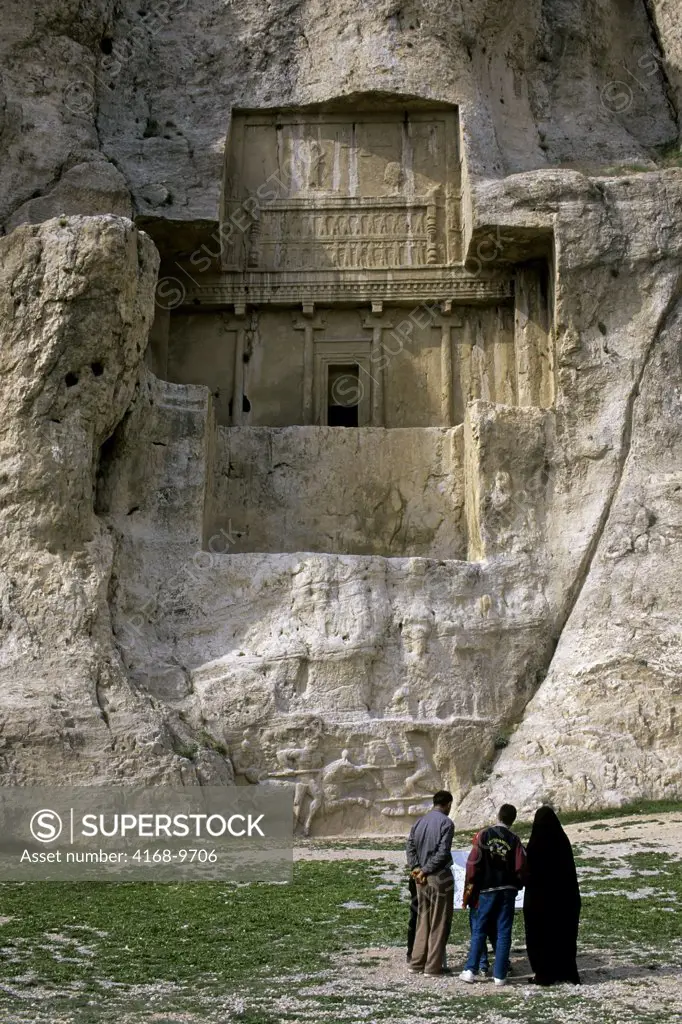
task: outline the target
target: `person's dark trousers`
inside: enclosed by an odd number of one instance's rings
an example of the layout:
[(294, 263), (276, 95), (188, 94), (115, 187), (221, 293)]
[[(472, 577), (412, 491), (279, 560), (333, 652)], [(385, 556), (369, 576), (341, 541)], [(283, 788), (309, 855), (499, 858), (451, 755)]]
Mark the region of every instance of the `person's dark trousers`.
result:
[(414, 878), (410, 877), (408, 882), (410, 897), (410, 915), (408, 924), (407, 941), (407, 960), (411, 959), (416, 931), (418, 914), (418, 904), (417, 885)]
[[(487, 946), (487, 942), (489, 939), (494, 954), (496, 946), (496, 941), (495, 922), (489, 922), (488, 930), (486, 938), (478, 967), (479, 971), (487, 974), (489, 967), (489, 958)], [(474, 923), (478, 912), (478, 908), (471, 907), (469, 911), (469, 921), (471, 934), (473, 937)]]
[(469, 956), (464, 969), (477, 973), (482, 953), (485, 946), (487, 935), (492, 928), (496, 929), (495, 959), (493, 972), (494, 978), (505, 979), (508, 974), (515, 903), (517, 894), (515, 890), (507, 889), (480, 893), (476, 917), (473, 922), (473, 928)]

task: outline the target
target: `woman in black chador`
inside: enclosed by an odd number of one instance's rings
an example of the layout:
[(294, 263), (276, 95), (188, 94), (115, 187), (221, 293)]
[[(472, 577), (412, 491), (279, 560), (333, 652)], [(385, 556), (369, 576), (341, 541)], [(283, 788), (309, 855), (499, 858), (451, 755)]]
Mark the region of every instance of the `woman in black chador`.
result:
[(527, 850), (528, 877), (524, 898), (524, 915), (527, 951), (536, 984), (545, 985), (565, 982), (580, 984), (576, 963), (577, 941), (581, 901), (572, 847), (552, 807), (543, 806), (536, 813)]

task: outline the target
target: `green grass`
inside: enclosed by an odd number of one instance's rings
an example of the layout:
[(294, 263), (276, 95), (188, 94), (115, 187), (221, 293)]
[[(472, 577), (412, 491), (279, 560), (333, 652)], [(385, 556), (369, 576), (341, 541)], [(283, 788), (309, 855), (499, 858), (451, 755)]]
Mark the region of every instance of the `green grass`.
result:
[[(631, 870), (627, 878), (600, 878), (593, 875), (583, 881), (583, 888), (597, 895), (584, 898), (581, 925), (582, 936), (593, 946), (608, 948), (616, 937), (618, 946), (637, 962), (647, 962), (667, 952), (675, 962), (682, 963), (682, 938), (679, 913), (660, 912), (663, 906), (678, 905), (678, 911), (682, 911), (682, 861), (673, 859), (664, 853), (638, 853), (622, 858), (622, 865)], [(653, 896), (633, 900), (627, 897), (639, 889), (654, 889)], [(622, 890), (622, 895), (614, 895), (614, 890)], [(650, 875), (648, 871), (658, 871), (658, 875)], [(600, 890), (608, 894), (601, 897)]]
[(624, 163), (606, 167), (600, 170), (595, 176), (606, 177), (613, 177), (628, 176), (632, 174), (636, 174), (651, 173), (657, 171), (659, 168), (655, 166), (650, 166), (638, 163)]
[(656, 160), (660, 167), (665, 168), (682, 166), (682, 151), (678, 140), (656, 148), (657, 150)]
[[(0, 885), (0, 903), (3, 915), (17, 917), (1, 929), (5, 981), (24, 973), (28, 963), (47, 984), (58, 985), (66, 979), (92, 981), (91, 964), (86, 956), (81, 964), (58, 962), (49, 951), (41, 950), (36, 941), (49, 932), (62, 932), (83, 925), (107, 933), (106, 939), (78, 932), (84, 943), (96, 946), (98, 975), (127, 984), (144, 984), (162, 977), (189, 984), (217, 973), (238, 985), (257, 971), (303, 970), (319, 964), (319, 948), (332, 952), (376, 942), (389, 944), (400, 940), (406, 910), (390, 893), (375, 890), (380, 878), (377, 869), (363, 863), (298, 863), (292, 886), (253, 885), (241, 887), (212, 883), (166, 884), (140, 883), (40, 883)], [(366, 904), (370, 910), (343, 909), (342, 904), (352, 902)], [(17, 963), (7, 962), (12, 949), (19, 958)]]
[[(470, 1020), (493, 1024), (503, 1019), (534, 1024), (557, 1024), (566, 1020), (650, 1024), (646, 1007), (624, 1018), (622, 1006), (589, 1002), (582, 993), (540, 992), (525, 1002), (518, 988), (476, 998), (473, 1018), (471, 999), (457, 989), (434, 996), (412, 990), (314, 991), (318, 982), (335, 977), (334, 958), (341, 954), (354, 972), (366, 972), (382, 962), (372, 950), (404, 944), (408, 907), (405, 881), (386, 882), (392, 868), (383, 861), (296, 862), (292, 885), (164, 884), (142, 883), (33, 883), (0, 885), (0, 915), (11, 919), (0, 925), (0, 1023), (5, 1024), (115, 1024), (188, 1020), (195, 1024), (226, 1024), (233, 1020), (254, 1024), (304, 1020), (309, 1024), (354, 1024), (359, 1020), (402, 1021), (408, 1011), (427, 1020)], [(590, 835), (588, 854), (578, 856), (578, 866), (600, 869), (583, 877), (584, 897), (580, 946), (645, 971), (682, 965), (682, 943), (679, 912), (682, 907), (682, 863), (663, 852), (634, 852), (616, 863), (629, 877), (608, 878), (616, 862), (598, 858), (599, 832)], [(581, 816), (581, 820), (682, 809), (680, 804), (638, 806)], [(450, 943), (463, 953), (468, 937), (467, 915), (457, 912)], [(522, 915), (516, 917), (514, 945), (523, 947)], [(633, 900), (627, 896), (641, 889), (653, 889), (653, 895)], [(238, 1010), (225, 1011), (226, 1001), (243, 1000)], [(170, 990), (154, 994), (159, 982), (169, 983)], [(467, 845), (471, 832), (464, 832), (458, 845)], [(279, 1002), (296, 996), (293, 1009)], [(403, 848), (389, 839), (383, 848)]]
[(559, 812), (563, 824), (575, 824), (605, 819), (613, 819), (639, 815), (654, 815), (675, 812), (682, 812), (682, 801), (676, 800), (639, 800), (616, 807), (612, 807), (600, 810), (588, 811)]
[(651, 157), (657, 166), (653, 167), (641, 163), (631, 162), (613, 165), (603, 169), (598, 172), (600, 176), (617, 176), (642, 173), (650, 173), (654, 171), (682, 167), (682, 151), (679, 144), (678, 141), (654, 148)]

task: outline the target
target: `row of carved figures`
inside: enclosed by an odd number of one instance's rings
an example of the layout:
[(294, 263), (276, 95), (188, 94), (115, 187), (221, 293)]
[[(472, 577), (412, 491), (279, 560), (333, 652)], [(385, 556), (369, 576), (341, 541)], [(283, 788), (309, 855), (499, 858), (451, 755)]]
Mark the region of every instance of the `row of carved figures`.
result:
[[(331, 212), (304, 212), (286, 210), (272, 211), (263, 211), (261, 218), (263, 234), (271, 238), (284, 239), (294, 238), (375, 237), (425, 237), (427, 232), (427, 207), (404, 207), (394, 211), (379, 209), (365, 213)], [(435, 206), (431, 215), (436, 218)]]
[(426, 241), (394, 240), (387, 242), (366, 241), (352, 242), (342, 241), (322, 243), (314, 245), (297, 243), (261, 242), (256, 236), (252, 236), (248, 260), (249, 267), (256, 268), (262, 266), (276, 270), (321, 269), (332, 267), (340, 269), (358, 268), (412, 267), (438, 264), (439, 252), (437, 247), (430, 248)]

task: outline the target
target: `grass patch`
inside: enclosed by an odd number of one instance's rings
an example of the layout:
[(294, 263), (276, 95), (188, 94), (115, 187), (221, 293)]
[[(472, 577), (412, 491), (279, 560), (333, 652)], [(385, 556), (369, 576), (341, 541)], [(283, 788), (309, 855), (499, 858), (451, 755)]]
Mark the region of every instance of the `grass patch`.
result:
[[(95, 992), (103, 979), (128, 986), (152, 984), (162, 979), (191, 987), (200, 978), (209, 989), (215, 980), (235, 986), (248, 983), (255, 973), (318, 970), (330, 954), (348, 948), (401, 942), (405, 927), (406, 907), (394, 892), (376, 890), (385, 867), (345, 862), (297, 863), (292, 886), (273, 886), (262, 884), (240, 887), (214, 883), (179, 884), (127, 883), (53, 883), (1, 884), (0, 903), (4, 915), (13, 918), (0, 929), (0, 976), (7, 985), (31, 972), (47, 987), (57, 988), (72, 980)], [(358, 902), (369, 909), (345, 909), (341, 904)]]
[(678, 167), (682, 166), (682, 151), (678, 142), (674, 142), (657, 147), (657, 152), (656, 161), (660, 168), (665, 168)]
[[(400, 964), (408, 916), (407, 880), (388, 883), (386, 861), (297, 861), (291, 885), (108, 883), (5, 883), (0, 890), (0, 1022), (6, 1024), (169, 1024), (181, 1021), (191, 1024), (278, 1024), (284, 1022), (355, 1024), (360, 1020), (402, 1023), (407, 1019), (494, 1024), (504, 1020), (541, 1024), (600, 1021), (604, 1024), (650, 1024), (649, 1008), (636, 1006), (637, 990), (626, 987), (635, 1009), (564, 990), (530, 991), (526, 997), (520, 987), (472, 996), (448, 988), (416, 990), (403, 977), (394, 992), (390, 985), (354, 990), (355, 977), (383, 969), (380, 947), (394, 947)], [(579, 866), (591, 868), (582, 883), (585, 892), (580, 947), (620, 963), (640, 966), (642, 978), (653, 967), (657, 977), (672, 967), (682, 968), (682, 945), (678, 906), (682, 907), (682, 861), (658, 850), (636, 852), (617, 859), (599, 859), (590, 840), (590, 856), (578, 857)], [(459, 969), (469, 933), (467, 914), (454, 914), (451, 967)], [(521, 914), (515, 921), (514, 947), (525, 945)], [(340, 956), (349, 968), (344, 987), (339, 981)], [(402, 842), (388, 842), (366, 849), (403, 849)], [(457, 846), (468, 845), (472, 831), (458, 833)], [(610, 817), (634, 814), (631, 807), (612, 811)], [(628, 877), (609, 877), (616, 868), (627, 868)], [(628, 899), (637, 890), (652, 891), (642, 899)], [(675, 1019), (662, 1005), (657, 1019)]]

